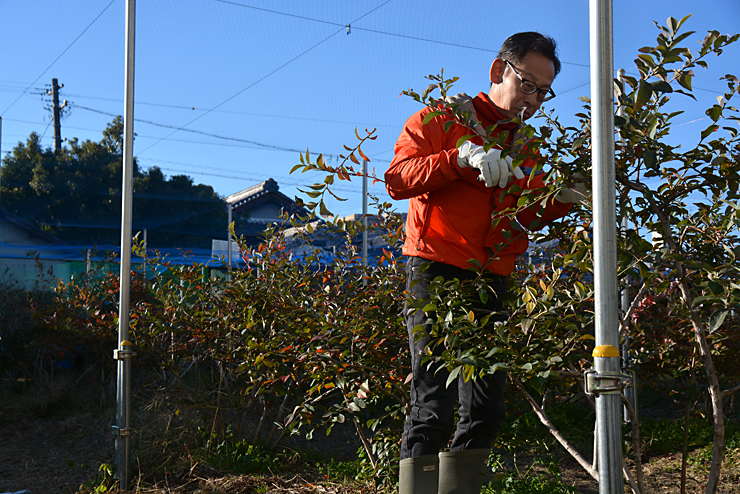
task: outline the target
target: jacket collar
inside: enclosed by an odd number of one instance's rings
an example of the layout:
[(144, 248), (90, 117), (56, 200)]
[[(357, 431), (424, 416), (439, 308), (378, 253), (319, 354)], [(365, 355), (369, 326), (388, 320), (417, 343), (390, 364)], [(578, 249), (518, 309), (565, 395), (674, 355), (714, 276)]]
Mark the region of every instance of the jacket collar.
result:
[[(474, 98), (473, 102), (477, 115), (484, 127), (498, 123), (503, 120), (506, 120), (493, 105), (486, 93), (481, 92)], [(499, 128), (507, 130), (513, 130), (518, 126), (510, 121), (505, 123), (499, 124)]]

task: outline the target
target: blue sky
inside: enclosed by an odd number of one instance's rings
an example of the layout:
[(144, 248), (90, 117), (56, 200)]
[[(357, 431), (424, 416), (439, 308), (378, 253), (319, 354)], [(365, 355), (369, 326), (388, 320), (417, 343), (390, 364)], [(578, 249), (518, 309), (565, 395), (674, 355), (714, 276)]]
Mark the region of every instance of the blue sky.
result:
[[(536, 30), (556, 38), (564, 68), (552, 87), (559, 96), (544, 105), (570, 125), (583, 104), (578, 97), (590, 95), (588, 0), (509, 2), (365, 0), (342, 1), (222, 0), (138, 1), (136, 18), (135, 153), (142, 167), (158, 166), (168, 175), (186, 174), (226, 196), (272, 177), (291, 198), (300, 186), (319, 180), (317, 175), (288, 173), (299, 162), (298, 150), (338, 156), (344, 144), (355, 145), (354, 129), (377, 128), (378, 139), (362, 148), (380, 177), (393, 157), (393, 145), (406, 118), (421, 106), (400, 92), (406, 89), (422, 90), (427, 84), (424, 75), (443, 72), (461, 78), (454, 88), (473, 94), (488, 89), (488, 68), (503, 40), (517, 31)], [(123, 111), (125, 28), (125, 0), (79, 0), (72, 2), (32, 1), (4, 2), (0, 25), (0, 105), (3, 156), (33, 131), (43, 136), (43, 145), (54, 146), (47, 91), (53, 77), (63, 84), (61, 99), (68, 101), (68, 112), (62, 120), (62, 137), (99, 141), (106, 124)], [(653, 23), (693, 13), (683, 29), (697, 31), (684, 43), (695, 47), (709, 29), (732, 35), (740, 29), (740, 0), (614, 1), (614, 66), (637, 76), (633, 61), (640, 47), (654, 44), (658, 32)], [(683, 96), (673, 102), (687, 113), (677, 118), (672, 139), (690, 146), (709, 122), (703, 112), (727, 86), (718, 78), (727, 73), (740, 74), (740, 42), (710, 61), (710, 70), (697, 69), (694, 84), (698, 104)], [(341, 183), (335, 189), (349, 201), (329, 203), (331, 211), (343, 215), (361, 211), (361, 183)], [(369, 190), (388, 201), (380, 182)], [(407, 201), (400, 201), (397, 209), (406, 211)]]

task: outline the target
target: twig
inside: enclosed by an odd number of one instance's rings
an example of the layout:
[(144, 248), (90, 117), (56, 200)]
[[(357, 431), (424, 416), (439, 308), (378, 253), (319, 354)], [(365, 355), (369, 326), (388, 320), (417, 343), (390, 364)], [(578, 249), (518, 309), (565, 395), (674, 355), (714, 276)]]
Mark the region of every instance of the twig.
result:
[(366, 437), (357, 419), (353, 420), (357, 431), (364, 448), (370, 460), (374, 470), (377, 470), (377, 460), (372, 452), (372, 447)]
[(550, 421), (539, 406), (532, 397), (525, 389), (518, 377), (511, 378), (517, 391), (531, 406), (541, 422), (555, 438), (566, 450), (587, 472), (593, 478), (598, 481), (599, 480), (598, 473), (578, 451), (564, 438), (560, 432)]
[(722, 391), (721, 396), (722, 394), (722, 398), (726, 398), (731, 396), (740, 391), (740, 385), (739, 385), (732, 388)]
[(647, 289), (646, 283), (643, 283), (637, 294), (633, 298), (627, 311), (622, 318), (620, 322), (619, 328), (619, 332), (620, 338), (624, 338), (628, 323), (628, 322), (636, 308), (639, 304), (643, 295)]
[(642, 493), (646, 493), (644, 481), (644, 476), (641, 458), (641, 445), (639, 424), (636, 412), (629, 401), (623, 393), (621, 397), (622, 402), (629, 414), (632, 428), (632, 442), (635, 459), (635, 469), (637, 478), (638, 492)]

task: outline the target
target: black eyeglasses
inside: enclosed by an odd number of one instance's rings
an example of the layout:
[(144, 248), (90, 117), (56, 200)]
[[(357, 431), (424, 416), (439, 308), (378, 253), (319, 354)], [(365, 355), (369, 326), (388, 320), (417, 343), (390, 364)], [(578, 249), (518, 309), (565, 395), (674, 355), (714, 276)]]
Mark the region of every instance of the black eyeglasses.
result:
[(552, 89), (541, 89), (533, 82), (529, 80), (525, 79), (521, 76), (513, 65), (507, 60), (504, 62), (509, 65), (520, 80), (521, 82), (521, 90), (526, 94), (530, 94), (537, 93), (537, 99), (542, 102), (550, 100), (556, 96), (556, 95)]

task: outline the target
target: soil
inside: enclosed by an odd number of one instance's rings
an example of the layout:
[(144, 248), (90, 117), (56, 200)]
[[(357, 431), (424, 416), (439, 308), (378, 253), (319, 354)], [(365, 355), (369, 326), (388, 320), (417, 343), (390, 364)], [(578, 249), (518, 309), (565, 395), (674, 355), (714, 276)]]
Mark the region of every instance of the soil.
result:
[[(0, 391), (0, 493), (25, 491), (29, 494), (65, 494), (90, 491), (92, 480), (98, 477), (100, 465), (113, 463), (114, 442), (109, 426), (114, 416), (114, 411), (110, 406), (104, 409), (94, 403), (82, 408), (71, 396), (37, 397), (45, 405), (39, 409), (31, 403), (8, 400)], [(156, 480), (144, 481), (145, 476), (133, 476), (133, 487), (136, 492), (152, 494), (179, 493), (271, 493), (311, 493), (336, 494), (373, 492), (369, 486), (350, 483), (333, 483), (310, 471), (291, 473), (287, 476), (267, 475), (228, 475), (193, 462), (183, 467), (160, 469), (166, 472)], [(647, 492), (657, 494), (671, 494), (680, 492), (681, 454), (648, 458), (644, 465)], [(335, 457), (351, 458), (360, 444), (353, 430), (332, 431), (330, 438), (320, 436), (310, 443), (287, 445), (298, 448), (312, 448)], [(560, 459), (563, 481), (582, 494), (598, 494), (598, 484), (574, 461), (563, 454)], [(724, 461), (720, 494), (740, 494), (740, 459), (735, 448)], [(690, 457), (686, 493), (703, 493), (708, 469), (696, 450)], [(526, 468), (531, 459), (519, 458), (519, 466)]]
[(114, 448), (110, 427), (97, 413), (82, 413), (67, 417), (25, 418), (16, 414), (11, 420), (1, 420), (0, 425), (0, 492), (28, 490), (30, 494), (48, 494), (76, 492), (82, 483), (96, 477), (101, 464), (111, 462)]

